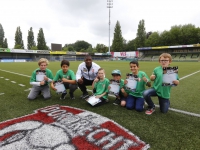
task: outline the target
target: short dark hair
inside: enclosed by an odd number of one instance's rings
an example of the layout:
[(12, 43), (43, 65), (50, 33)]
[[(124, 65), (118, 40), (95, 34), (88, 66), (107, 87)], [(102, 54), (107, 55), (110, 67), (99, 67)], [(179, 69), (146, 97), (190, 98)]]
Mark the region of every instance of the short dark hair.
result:
[(70, 66), (70, 64), (68, 60), (62, 60), (61, 63), (61, 67), (64, 65)]
[(90, 55), (85, 55), (84, 60), (88, 59), (86, 58), (91, 58), (92, 60), (92, 56)]
[(138, 61), (134, 60), (133, 60), (129, 63), (132, 64), (136, 64), (137, 68), (139, 65)]

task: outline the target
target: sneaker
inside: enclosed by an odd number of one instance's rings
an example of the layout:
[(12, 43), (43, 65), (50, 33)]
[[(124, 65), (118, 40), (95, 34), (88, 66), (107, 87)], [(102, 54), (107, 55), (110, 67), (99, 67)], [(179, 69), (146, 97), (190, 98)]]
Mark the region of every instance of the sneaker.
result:
[(67, 93), (62, 93), (60, 99), (60, 100), (64, 100), (66, 97)]
[(155, 107), (151, 107), (153, 108), (149, 108), (144, 112), (148, 115), (150, 115), (155, 111)]
[(74, 100), (75, 98), (73, 93), (70, 93), (70, 99)]
[(81, 97), (83, 99), (85, 99), (89, 97), (89, 94), (88, 93), (84, 93)]
[(114, 102), (112, 103), (115, 105), (120, 105), (121, 104), (121, 100), (116, 98)]

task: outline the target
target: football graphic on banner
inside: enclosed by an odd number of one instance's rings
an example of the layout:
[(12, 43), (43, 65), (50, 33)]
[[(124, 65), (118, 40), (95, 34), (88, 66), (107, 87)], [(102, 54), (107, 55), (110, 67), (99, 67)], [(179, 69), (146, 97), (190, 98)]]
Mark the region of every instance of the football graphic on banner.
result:
[(0, 150), (11, 150), (15, 149), (24, 150), (53, 150), (79, 150), (83, 149), (92, 150), (140, 150), (140, 149), (144, 150), (149, 148), (150, 146), (144, 142), (139, 139), (139, 138), (129, 131), (113, 121), (107, 118), (92, 112), (76, 108), (66, 106), (54, 105), (50, 106), (36, 110), (35, 113), (3, 122), (0, 123)]

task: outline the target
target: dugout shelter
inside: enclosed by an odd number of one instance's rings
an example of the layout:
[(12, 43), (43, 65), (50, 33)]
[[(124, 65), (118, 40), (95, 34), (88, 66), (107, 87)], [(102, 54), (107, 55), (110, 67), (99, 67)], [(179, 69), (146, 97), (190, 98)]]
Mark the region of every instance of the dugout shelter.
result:
[(139, 60), (142, 61), (157, 61), (160, 54), (164, 53), (168, 53), (172, 55), (173, 62), (174, 61), (200, 61), (200, 44), (193, 44), (189, 45), (183, 45), (171, 46), (167, 46), (149, 47), (145, 47), (137, 48), (137, 49), (139, 53)]

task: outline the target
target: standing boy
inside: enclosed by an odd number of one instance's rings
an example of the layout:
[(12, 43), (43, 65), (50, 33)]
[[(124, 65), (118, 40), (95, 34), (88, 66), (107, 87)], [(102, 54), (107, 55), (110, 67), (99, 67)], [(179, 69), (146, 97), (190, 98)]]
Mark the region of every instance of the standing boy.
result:
[(44, 58), (41, 58), (38, 62), (39, 68), (38, 68), (35, 70), (33, 72), (30, 79), (30, 83), (32, 86), (32, 88), (28, 96), (29, 101), (30, 100), (34, 100), (41, 92), (43, 95), (44, 99), (49, 99), (51, 97), (49, 85), (49, 82), (51, 82), (53, 78), (53, 75), (50, 69), (47, 69), (47, 65), (49, 64), (48, 60)]
[[(148, 76), (147, 76), (145, 72), (141, 71), (139, 71), (139, 65), (138, 61), (134, 60), (135, 61), (131, 61), (129, 65), (130, 65), (131, 75), (136, 76), (137, 76), (136, 81), (137, 79), (137, 83), (136, 86), (135, 91), (129, 91), (129, 94), (127, 98), (126, 104), (126, 108), (129, 109), (135, 109), (135, 110), (140, 112), (143, 111), (144, 107), (144, 100), (143, 95), (142, 95), (145, 89), (145, 86), (151, 87), (151, 83)], [(125, 80), (125, 84), (129, 83), (127, 82), (129, 81)]]
[[(65, 60), (62, 60), (61, 63), (61, 69), (57, 71), (57, 72), (54, 78), (52, 83), (51, 84), (52, 89), (56, 91), (57, 90), (54, 85), (54, 82), (57, 81), (62, 80), (63, 83), (65, 87), (65, 89), (69, 89), (70, 99), (75, 99), (73, 92), (74, 94), (74, 92), (77, 88), (76, 79), (75, 75), (73, 71), (69, 69), (70, 64), (69, 61)], [(60, 99), (62, 100), (65, 99), (66, 95), (67, 95), (67, 91), (65, 90), (64, 90), (61, 95)]]
[[(145, 113), (148, 115), (151, 115), (155, 110), (155, 106), (151, 98), (151, 96), (158, 96), (160, 108), (160, 111), (163, 113), (167, 113), (170, 105), (170, 101), (169, 100), (170, 96), (171, 86), (164, 86), (162, 85), (163, 77), (163, 69), (164, 67), (168, 67), (172, 61), (172, 59), (171, 55), (167, 53), (164, 53), (159, 56), (159, 60), (160, 66), (155, 68), (152, 75), (150, 77), (151, 81), (154, 81), (153, 87), (144, 91), (143, 95), (148, 105), (148, 108)], [(179, 78), (177, 75), (177, 80), (175, 80), (172, 82), (176, 85), (180, 84), (179, 83)]]

